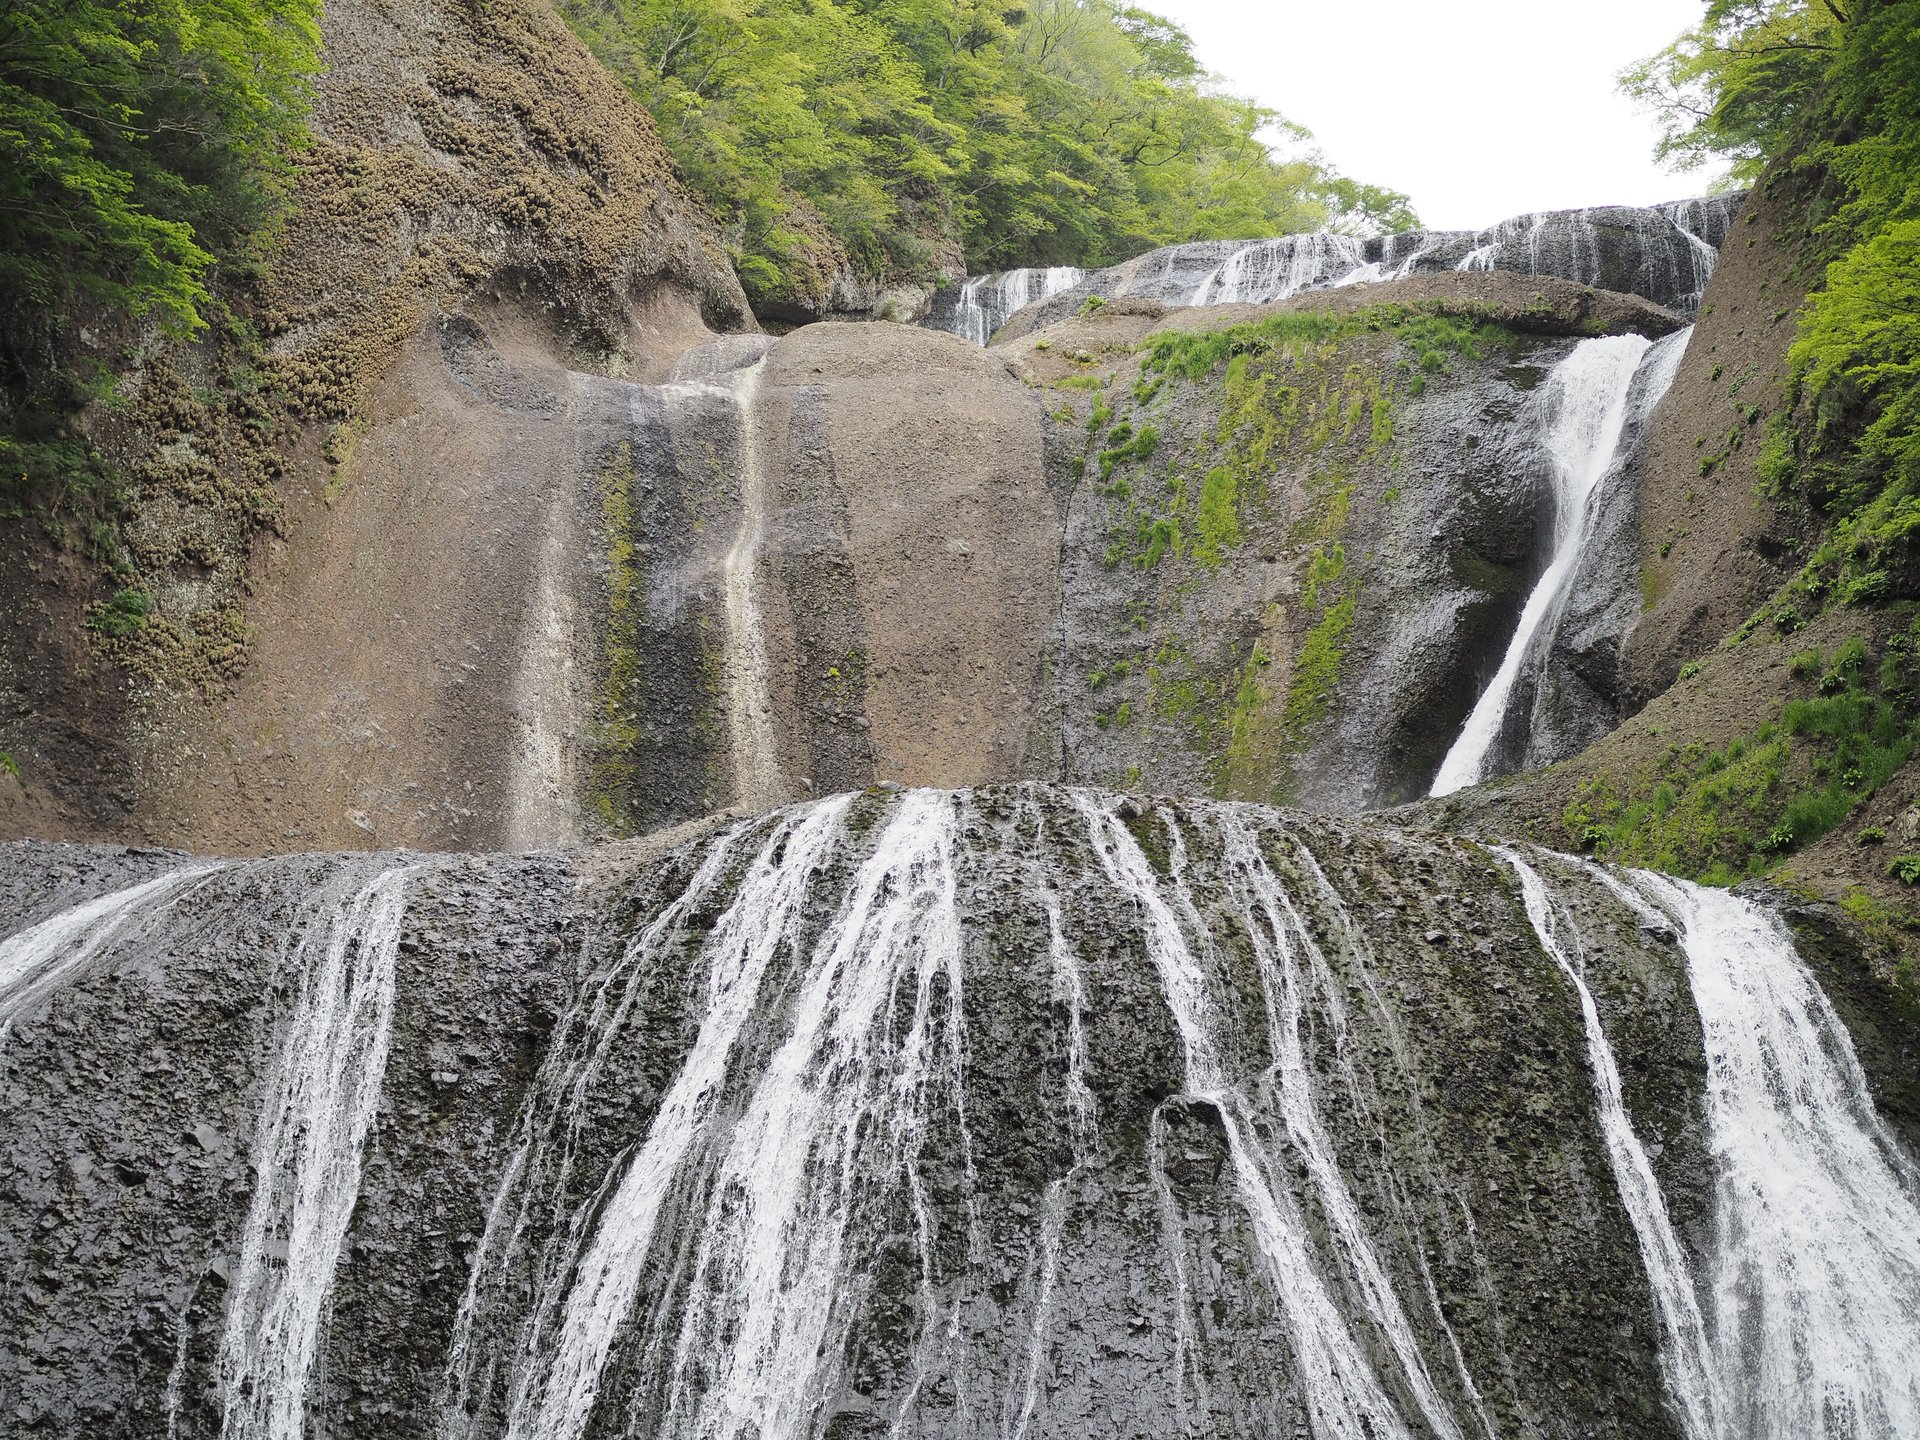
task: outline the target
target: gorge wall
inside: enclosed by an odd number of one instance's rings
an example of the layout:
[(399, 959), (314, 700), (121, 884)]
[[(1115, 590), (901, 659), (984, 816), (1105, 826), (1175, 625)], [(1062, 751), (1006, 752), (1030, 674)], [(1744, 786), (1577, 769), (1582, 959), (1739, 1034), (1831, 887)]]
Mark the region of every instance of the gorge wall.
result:
[[(541, 0), (413, 5), (341, 0), (326, 6), (311, 146), (298, 157), (294, 200), (270, 275), (233, 300), (260, 343), (152, 346), (122, 383), (128, 403), (81, 418), (84, 431), (124, 476), (123, 541), (152, 613), (118, 641), (87, 623), (123, 580), (21, 524), (8, 527), (0, 606), (14, 618), (0, 637), (0, 744), (20, 772), (0, 774), (0, 809), (10, 834), (159, 834), (223, 849), (371, 843), (356, 815), (381, 809), (373, 788), (406, 797), (407, 837), (424, 844), (504, 843), (507, 799), (489, 779), (495, 755), (518, 747), (499, 635), (519, 632), (562, 578), (542, 571), (545, 537), (566, 518), (549, 470), (518, 473), (567, 404), (568, 386), (611, 375), (664, 376), (678, 352), (712, 332), (753, 323), (712, 222), (674, 182), (650, 122)], [(471, 311), (534, 372), (517, 394), (449, 359)], [(316, 794), (316, 803), (259, 816), (287, 788)], [(464, 764), (456, 752), (470, 736), (487, 763)], [(411, 554), (383, 553), (396, 536)]]

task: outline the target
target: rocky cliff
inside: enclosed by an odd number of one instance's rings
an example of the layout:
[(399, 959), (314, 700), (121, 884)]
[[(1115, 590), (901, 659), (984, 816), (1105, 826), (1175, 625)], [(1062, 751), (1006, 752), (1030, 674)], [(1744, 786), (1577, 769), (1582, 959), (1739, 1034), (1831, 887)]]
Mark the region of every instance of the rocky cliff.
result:
[[(0, 801), (11, 833), (155, 833), (218, 848), (367, 843), (365, 784), (413, 797), (410, 839), (446, 845), (508, 838), (507, 798), (487, 782), (493, 756), (517, 745), (505, 641), (540, 621), (542, 597), (568, 587), (546, 539), (572, 522), (565, 503), (528, 427), (561, 420), (569, 377), (663, 375), (677, 353), (712, 331), (752, 325), (711, 222), (676, 185), (650, 123), (541, 0), (413, 5), (339, 0), (324, 11), (325, 66), (292, 211), (269, 277), (231, 296), (245, 327), (197, 346), (162, 348), (123, 381), (130, 404), (88, 419), (95, 441), (127, 477), (122, 541), (152, 613), (117, 642), (84, 623), (105, 582), (75, 555), (11, 526), (0, 581), (11, 623), (0, 640), (0, 745), (19, 765)], [(479, 376), (460, 366), (461, 341), (479, 314), (529, 376)], [(261, 796), (291, 787), (316, 797), (261, 820)]]
[[(1876, 1231), (1883, 1202), (1910, 1207), (1870, 1131), (1915, 1124), (1890, 1011), (1863, 1051), (1886, 1118), (1877, 1123), (1845, 1037), (1763, 903), (1352, 822), (1029, 788), (834, 797), (669, 848), (540, 858), (299, 857), (214, 865), (158, 854), (16, 844), (0, 867), (0, 1110), (5, 1116), (0, 1426), (15, 1434), (289, 1435), (310, 1412), (337, 1436), (717, 1434), (1610, 1435), (1786, 1434), (1833, 1393), (1909, 1416), (1914, 1230)], [(1812, 1387), (1769, 1367), (1796, 1322), (1768, 1281), (1737, 1307), (1724, 1287), (1691, 1310), (1675, 1276), (1766, 1277), (1794, 1239), (1805, 1292), (1840, 1350), (1813, 1357)], [(1819, 1185), (1835, 1227), (1816, 1239), (1733, 1219), (1746, 1183)], [(1804, 1077), (1818, 1115), (1779, 1113), (1763, 1146), (1744, 1118), (1775, 1104), (1765, 1066)], [(1730, 941), (1765, 983), (1725, 984)]]

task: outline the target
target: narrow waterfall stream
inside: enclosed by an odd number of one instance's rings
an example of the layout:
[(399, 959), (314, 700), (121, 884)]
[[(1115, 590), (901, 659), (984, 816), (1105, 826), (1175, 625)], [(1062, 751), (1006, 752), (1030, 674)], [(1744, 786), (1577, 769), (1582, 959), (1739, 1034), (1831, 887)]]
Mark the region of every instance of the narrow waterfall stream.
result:
[[(1218, 1108), (1238, 1186), (1291, 1325), (1315, 1434), (1338, 1439), (1411, 1435), (1327, 1288), (1304, 1218), (1254, 1138), (1244, 1099), (1230, 1081), (1214, 1038), (1217, 1026), (1205, 971), (1186, 941), (1182, 919), (1201, 937), (1207, 930), (1179, 877), (1181, 865), (1176, 857), (1174, 904), (1164, 897), (1145, 854), (1116, 814), (1080, 800), (1107, 877), (1135, 900), (1148, 924), (1148, 950), (1160, 974), (1184, 1047), (1187, 1089)], [(1270, 1021), (1289, 1030), (1275, 1058), (1282, 1111), (1297, 1144), (1305, 1138), (1304, 1158), (1324, 1199), (1332, 1191), (1342, 1240), (1352, 1232), (1351, 1202), (1319, 1139), (1298, 1048), (1298, 996), (1291, 986), (1284, 997), (1267, 990)], [(1396, 1340), (1395, 1353), (1417, 1378), (1416, 1393), (1437, 1436), (1456, 1437), (1459, 1431), (1437, 1401), (1417, 1354), (1404, 1342), (1405, 1322), (1384, 1283), (1368, 1285), (1373, 1319)], [(1261, 946), (1263, 980), (1273, 983), (1273, 942), (1286, 946), (1285, 932), (1270, 909)], [(1378, 1274), (1363, 1240), (1355, 1259), (1366, 1274)], [(1249, 864), (1242, 835), (1239, 865)], [(1280, 1021), (1280, 1007), (1292, 1012)]]
[(1559, 966), (1579, 996), (1590, 1067), (1615, 1181), (1631, 1217), (1665, 1336), (1661, 1354), (1669, 1387), (1683, 1418), (1689, 1440), (1718, 1440), (1724, 1433), (1725, 1402), (1686, 1254), (1675, 1232), (1650, 1161), (1627, 1113), (1618, 1063), (1579, 963), (1577, 932), (1556, 906), (1542, 874), (1513, 850), (1497, 849), (1520, 879), (1526, 911), (1543, 948)]
[(203, 864), (191, 865), (105, 895), (54, 915), (0, 943), (0, 1054), (16, 1018), (80, 975), (91, 961), (111, 945), (136, 935), (143, 924), (150, 923), (220, 867)]
[(735, 372), (730, 382), (739, 425), (738, 478), (741, 511), (737, 534), (725, 557), (723, 577), (726, 624), (726, 712), (735, 777), (735, 803), (748, 809), (764, 809), (785, 799), (773, 731), (765, 631), (759, 601), (759, 569), (770, 500), (758, 433), (757, 401), (766, 360), (762, 358)]
[(370, 880), (348, 871), (316, 895), (285, 962), (298, 994), (270, 1083), (253, 1169), (254, 1185), (231, 1287), (219, 1364), (225, 1440), (300, 1440), (306, 1433), (309, 1385), (336, 1271), (359, 1194), (363, 1155), (383, 1086), (395, 1003), (395, 961), (409, 882), (420, 866), (379, 862)]
[[(66, 1180), (0, 1191), (0, 1235), (45, 1236), (25, 1273), (56, 1265), (61, 1285), (15, 1287), (12, 1324), (55, 1335), (97, 1282), (164, 1297), (125, 1381), (186, 1440), (437, 1434), (444, 1440), (817, 1440), (1117, 1434), (1380, 1440), (1575, 1433), (1595, 1419), (1649, 1440), (1898, 1440), (1920, 1422), (1920, 1170), (1875, 1111), (1847, 1038), (1774, 915), (1753, 900), (1573, 860), (1246, 806), (1026, 787), (840, 795), (738, 823), (655, 857), (284, 860), (205, 867), (125, 855), (71, 907), (0, 942), (1, 975), (39, 977), (30, 1000), (11, 988), (4, 1109), (14, 1149)], [(97, 1102), (68, 1075), (104, 1060), (147, 1076), (125, 1145), (45, 1120)], [(109, 1344), (51, 1351), (84, 1377), (130, 1353)], [(220, 1047), (256, 1077), (237, 1086), (198, 1057)], [(114, 1158), (103, 1182), (71, 1159), (101, 1144)], [(195, 989), (237, 965), (238, 982), (208, 1005)]]
[(1655, 344), (1633, 334), (1582, 341), (1551, 373), (1542, 389), (1543, 443), (1554, 477), (1552, 540), (1549, 563), (1530, 592), (1499, 668), (1480, 696), (1440, 766), (1429, 793), (1444, 796), (1490, 778), (1490, 758), (1506, 725), (1524, 672), (1539, 669), (1551, 647), (1592, 528), (1596, 496), (1622, 463), (1622, 440), (1635, 410), (1648, 415), (1670, 387), (1690, 332), (1682, 331)]

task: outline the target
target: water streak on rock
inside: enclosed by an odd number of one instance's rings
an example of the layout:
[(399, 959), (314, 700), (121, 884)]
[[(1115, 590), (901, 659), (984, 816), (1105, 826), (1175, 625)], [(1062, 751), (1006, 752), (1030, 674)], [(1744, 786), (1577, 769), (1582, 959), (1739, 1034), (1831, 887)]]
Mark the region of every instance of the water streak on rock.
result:
[(1496, 849), (1520, 879), (1525, 907), (1542, 947), (1567, 977), (1579, 997), (1595, 1091), (1615, 1181), (1632, 1222), (1646, 1268), (1663, 1331), (1662, 1360), (1670, 1389), (1691, 1440), (1713, 1440), (1722, 1434), (1723, 1399), (1687, 1257), (1674, 1229), (1650, 1161), (1627, 1113), (1619, 1068), (1592, 994), (1579, 967), (1579, 935), (1566, 915), (1556, 906), (1543, 875), (1512, 849)]
[(332, 1285), (359, 1193), (362, 1159), (385, 1075), (395, 992), (395, 961), (409, 882), (421, 866), (377, 861), (380, 868), (371, 880), (347, 870), (316, 896), (286, 959), (286, 970), (300, 990), (272, 1072), (253, 1164), (255, 1182), (228, 1304), (219, 1368), (224, 1440), (300, 1440), (306, 1429), (308, 1388)]
[(71, 981), (108, 948), (138, 935), (141, 930), (221, 867), (197, 863), (99, 897), (59, 913), (0, 942), (0, 1049), (17, 1020), (35, 1005)]
[(759, 568), (770, 503), (757, 426), (756, 405), (765, 364), (763, 358), (736, 372), (731, 383), (739, 424), (738, 478), (741, 511), (737, 535), (724, 560), (723, 581), (726, 628), (726, 708), (735, 778), (735, 803), (746, 809), (763, 810), (785, 799), (773, 729), (764, 620), (759, 605)]

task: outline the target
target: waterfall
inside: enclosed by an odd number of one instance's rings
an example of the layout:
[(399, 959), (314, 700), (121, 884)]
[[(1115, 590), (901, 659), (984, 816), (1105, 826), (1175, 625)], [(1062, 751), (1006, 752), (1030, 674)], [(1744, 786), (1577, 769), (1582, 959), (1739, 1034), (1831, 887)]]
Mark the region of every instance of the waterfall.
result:
[[(1067, 1015), (1067, 1089), (1072, 1160), (1068, 1174), (1050, 1182), (1045, 1195), (1023, 1382), (1018, 1410), (1007, 1432), (1011, 1440), (1025, 1440), (1038, 1400), (1049, 1326), (1052, 1319), (1069, 1192), (1086, 1162), (1097, 1135), (1099, 1107), (1086, 1081), (1085, 989), (1079, 964), (1067, 939), (1061, 901), (1042, 865), (1029, 865), (1028, 885), (1041, 901), (1047, 924), (1049, 965), (1054, 1001)], [(1045, 823), (1035, 810), (1037, 849), (1045, 846)]]
[(1696, 310), (1717, 264), (1719, 252), (1743, 197), (1736, 194), (1689, 199), (1665, 204), (1657, 208), (1688, 242), (1692, 273), (1692, 294), (1680, 302), (1681, 308)]
[(1085, 272), (1075, 267), (1023, 268), (973, 277), (963, 282), (950, 317), (936, 326), (984, 347), (996, 332), (1016, 311), (1073, 287), (1085, 279)]
[(1661, 1357), (1668, 1385), (1690, 1440), (1715, 1440), (1722, 1435), (1723, 1398), (1686, 1255), (1674, 1230), (1647, 1153), (1633, 1130), (1626, 1108), (1619, 1068), (1589, 987), (1577, 964), (1578, 934), (1552, 900), (1543, 877), (1513, 850), (1498, 846), (1494, 851), (1512, 867), (1520, 881), (1525, 909), (1542, 947), (1564, 973), (1579, 998), (1587, 1044), (1587, 1054), (1614, 1179), (1636, 1235), (1663, 1332)]
[(135, 935), (223, 867), (198, 863), (110, 893), (59, 913), (0, 942), (0, 1049), (20, 1016), (71, 981), (108, 948)]
[[(728, 826), (664, 855), (457, 861), (401, 936), (423, 863), (389, 855), (336, 863), (187, 866), (62, 912), (0, 942), (0, 1005), (18, 1016), (0, 1086), (9, 1143), (0, 1159), (0, 1378), (20, 1416), (51, 1433), (93, 1433), (108, 1401), (159, 1432), (258, 1440), (437, 1432), (441, 1440), (824, 1440), (845, 1435), (1020, 1440), (1073, 1433), (1415, 1440), (1629, 1428), (1702, 1440), (1901, 1440), (1920, 1432), (1920, 1167), (1877, 1115), (1848, 1035), (1762, 901), (1573, 860), (1234, 804), (1139, 800), (1033, 785), (834, 796)], [(1646, 1093), (1703, 1118), (1661, 1167), (1623, 1081), (1649, 1066)], [(254, 1112), (251, 1198), (236, 1158), (182, 1136), (200, 1118), (231, 1132)], [(1665, 1167), (1712, 1192), (1711, 1223), (1679, 1234)], [(49, 1023), (25, 1024), (21, 985), (68, 987)], [(204, 1321), (205, 1276), (235, 1251), (223, 1314)], [(1667, 1005), (1674, 981), (1681, 1015), (1608, 1035), (1605, 1020)], [(279, 1016), (271, 1044), (229, 1018), (259, 998)], [(445, 1085), (413, 1043), (458, 1047), (459, 1085)], [(572, 937), (531, 961), (510, 933)], [(84, 1338), (126, 1334), (133, 1295), (138, 1355)], [(9, 892), (45, 904), (31, 868)]]
[[(1076, 793), (1095, 851), (1109, 880), (1136, 903), (1145, 922), (1147, 945), (1184, 1047), (1187, 1091), (1214, 1106), (1225, 1132), (1239, 1192), (1246, 1206), (1277, 1297), (1286, 1311), (1315, 1435), (1329, 1440), (1412, 1436), (1347, 1324), (1323, 1276), (1306, 1223), (1269, 1156), (1255, 1143), (1252, 1118), (1243, 1096), (1231, 1085), (1215, 1036), (1217, 1028), (1204, 969), (1188, 943), (1176, 905), (1197, 938), (1208, 933), (1192, 901), (1177, 881), (1173, 905), (1163, 895), (1144, 854), (1117, 814)], [(1302, 1102), (1303, 1072), (1291, 1076), (1285, 1050), (1276, 1059), (1283, 1116), (1294, 1139), (1316, 1140), (1317, 1123)], [(1428, 1420), (1441, 1437), (1459, 1434), (1432, 1391), (1416, 1352), (1407, 1373)], [(1404, 1318), (1380, 1305), (1383, 1281), (1362, 1285), (1369, 1310), (1404, 1365), (1410, 1356), (1401, 1346)], [(1303, 1155), (1323, 1199), (1345, 1187), (1326, 1152), (1315, 1143)], [(1257, 945), (1285, 945), (1284, 930), (1275, 927)], [(1289, 1002), (1269, 994), (1269, 1004)], [(1362, 1256), (1349, 1254), (1364, 1271)], [(1295, 1049), (1291, 1069), (1301, 1065)]]
[[(611, 1348), (633, 1305), (668, 1188), (713, 1120), (713, 1104), (742, 1030), (752, 1015), (767, 968), (792, 943), (812, 868), (836, 834), (848, 797), (838, 797), (810, 810), (797, 825), (779, 827), (761, 850), (706, 945), (709, 963), (702, 1026), (640, 1149), (594, 1219), (591, 1244), (567, 1269), (565, 1295), (549, 1292), (535, 1313), (529, 1334), (530, 1360), (515, 1377), (508, 1435), (568, 1440), (584, 1433)], [(643, 933), (628, 964), (645, 964), (683, 921), (688, 907), (677, 905)], [(566, 1093), (575, 1109), (583, 1101), (589, 1074), (577, 1074)], [(716, 874), (705, 870), (687, 894), (696, 901)], [(609, 1032), (605, 1014), (583, 1039)]]
[(768, 486), (758, 439), (756, 405), (765, 365), (764, 357), (737, 371), (731, 382), (739, 424), (738, 479), (741, 511), (737, 534), (724, 560), (723, 583), (726, 624), (726, 708), (735, 780), (735, 804), (750, 810), (765, 809), (785, 797), (773, 731), (764, 625), (758, 601), (758, 570), (769, 505)]
[(422, 866), (387, 862), (373, 878), (357, 884), (353, 872), (336, 879), (314, 899), (285, 965), (301, 987), (269, 1083), (253, 1165), (255, 1183), (233, 1278), (219, 1362), (225, 1440), (298, 1440), (305, 1434), (308, 1384), (325, 1320), (333, 1278), (359, 1194), (362, 1158), (383, 1084), (395, 997), (395, 960), (409, 881)]
[[(622, 1177), (569, 1232), (590, 1235), (580, 1255), (551, 1271), (559, 1283), (539, 1300), (511, 1397), (506, 1434), (531, 1440), (575, 1440), (586, 1433), (609, 1359), (646, 1279), (666, 1198), (700, 1173), (706, 1198), (680, 1219), (697, 1241), (675, 1334), (650, 1343), (650, 1369), (663, 1383), (661, 1435), (712, 1437), (794, 1434), (820, 1406), (824, 1358), (838, 1354), (850, 1265), (849, 1231), (864, 1188), (903, 1173), (919, 1218), (923, 1256), (934, 1238), (917, 1168), (934, 1093), (958, 1102), (961, 1074), (959, 933), (952, 864), (954, 798), (916, 791), (900, 802), (822, 937), (806, 948), (800, 931), (806, 902), (851, 798), (842, 796), (793, 813), (767, 841), (706, 943), (706, 1008), (691, 1050)], [(719, 1124), (716, 1102), (770, 965), (805, 953), (784, 1036), (728, 1126)], [(912, 1015), (904, 1030), (894, 1028), (891, 1002), (903, 981), (913, 987)], [(655, 927), (643, 944), (665, 938)]]
[(1399, 279), (1420, 272), (1503, 270), (1543, 275), (1634, 294), (1689, 315), (1695, 313), (1742, 193), (1643, 207), (1613, 206), (1515, 216), (1478, 231), (1410, 231), (1370, 238), (1320, 232), (1238, 241), (1199, 241), (1167, 246), (1090, 274), (1069, 269), (1012, 271), (974, 277), (938, 292), (923, 324), (984, 343), (1018, 310), (1070, 291), (1038, 318), (1041, 325), (1065, 318), (1076, 295), (1145, 299), (1169, 306), (1272, 303), (1303, 291)]
[(1920, 1168), (1879, 1120), (1847, 1031), (1797, 955), (1782, 920), (1741, 896), (1637, 871), (1635, 887), (1678, 922), (1706, 1043), (1708, 1117), (1718, 1174), (1711, 1305), (1715, 1359), (1726, 1404), (1724, 1435), (1759, 1440), (1889, 1440), (1920, 1435)]
[(1611, 470), (1629, 415), (1629, 393), (1651, 342), (1637, 335), (1584, 340), (1552, 371), (1542, 393), (1546, 420), (1543, 444), (1552, 466), (1555, 485), (1552, 558), (1530, 594), (1500, 667), (1480, 697), (1440, 767), (1430, 793), (1442, 797), (1487, 778), (1489, 757), (1507, 720), (1508, 705), (1538, 637), (1552, 638), (1549, 623), (1563, 601), (1591, 529), (1592, 500)]
[(1194, 306), (1221, 304), (1265, 304), (1288, 298), (1305, 290), (1358, 282), (1362, 278), (1378, 278), (1377, 273), (1367, 274), (1363, 240), (1353, 236), (1323, 232), (1260, 241), (1239, 248), (1201, 282), (1188, 303)]
[(1262, 980), (1273, 1061), (1268, 1077), (1295, 1152), (1305, 1163), (1321, 1206), (1330, 1221), (1344, 1257), (1357, 1276), (1366, 1310), (1386, 1337), (1432, 1433), (1442, 1440), (1459, 1440), (1460, 1432), (1433, 1384), (1408, 1323), (1379, 1260), (1360, 1211), (1340, 1171), (1330, 1139), (1320, 1119), (1302, 1033), (1309, 979), (1301, 971), (1304, 957), (1314, 991), (1323, 998), (1326, 1021), (1338, 1041), (1345, 1041), (1345, 1018), (1327, 961), (1301, 916), (1261, 852), (1253, 832), (1241, 816), (1227, 811), (1221, 818), (1221, 858), (1228, 870), (1237, 908), (1256, 922), (1248, 928)]

